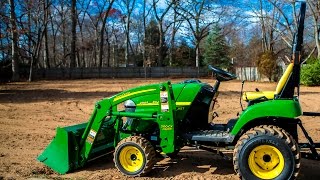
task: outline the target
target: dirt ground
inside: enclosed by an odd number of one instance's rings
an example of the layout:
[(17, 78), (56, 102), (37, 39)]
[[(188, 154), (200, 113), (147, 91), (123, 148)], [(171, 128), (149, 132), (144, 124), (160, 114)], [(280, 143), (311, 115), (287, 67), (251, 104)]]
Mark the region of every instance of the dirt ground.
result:
[[(69, 179), (131, 179), (121, 175), (115, 168), (110, 155), (91, 162), (86, 165), (86, 167), (65, 175), (59, 175), (44, 167), (41, 163), (37, 162), (36, 157), (40, 154), (53, 138), (55, 134), (55, 130), (57, 126), (66, 126), (75, 124), (86, 121), (89, 117), (96, 101), (104, 97), (110, 96), (126, 89), (140, 85), (164, 81), (167, 79), (155, 79), (151, 80), (139, 79), (133, 79), (129, 80), (121, 79), (91, 79), (87, 80), (47, 81), (41, 81), (29, 83), (25, 82), (2, 84), (0, 86), (0, 179), (21, 179), (32, 178)], [(179, 154), (178, 158), (174, 160), (165, 159), (158, 163), (149, 176), (141, 179), (238, 179), (234, 172), (232, 162), (212, 153), (197, 150), (194, 148), (185, 147)], [(220, 90), (219, 105), (217, 111), (220, 116), (216, 121), (219, 122), (225, 122), (228, 118), (235, 117), (237, 113), (241, 111), (239, 100), (241, 82), (236, 81), (222, 83)], [(320, 87), (302, 87), (300, 99), (302, 107), (304, 111), (311, 111), (320, 112)], [(320, 179), (320, 165), (319, 161), (307, 160), (303, 159), (299, 179)], [(320, 142), (320, 118), (310, 117), (301, 117), (306, 128), (315, 141)], [(259, 83), (247, 82), (244, 89), (248, 91), (252, 91), (257, 87), (261, 90), (275, 90), (276, 83)], [(210, 79), (201, 79), (213, 85), (214, 81)], [(174, 79), (173, 82), (178, 82), (183, 79)]]

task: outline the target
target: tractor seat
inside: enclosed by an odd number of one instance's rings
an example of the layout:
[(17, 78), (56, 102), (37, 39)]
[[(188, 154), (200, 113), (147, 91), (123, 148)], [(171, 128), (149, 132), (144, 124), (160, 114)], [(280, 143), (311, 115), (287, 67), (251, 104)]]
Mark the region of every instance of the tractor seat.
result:
[(261, 99), (262, 100), (271, 100), (281, 93), (291, 74), (293, 69), (293, 63), (290, 63), (281, 78), (277, 85), (276, 90), (277, 91), (267, 91), (249, 92), (244, 92), (242, 96), (242, 99), (245, 101), (249, 101)]

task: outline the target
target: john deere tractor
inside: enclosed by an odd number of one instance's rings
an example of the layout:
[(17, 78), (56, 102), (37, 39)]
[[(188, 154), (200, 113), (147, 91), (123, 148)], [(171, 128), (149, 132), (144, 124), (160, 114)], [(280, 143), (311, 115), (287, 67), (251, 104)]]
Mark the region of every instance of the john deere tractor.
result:
[[(305, 115), (320, 116), (320, 113), (302, 113), (299, 101), (299, 81), (301, 61), (302, 36), (306, 4), (301, 3), (299, 27), (293, 46), (293, 52), (292, 61), (280, 80), (275, 91), (269, 92), (244, 92), (242, 96), (249, 105), (235, 118), (230, 120), (225, 124), (209, 124), (214, 118), (216, 113), (212, 111), (218, 96), (220, 82), (236, 79), (235, 75), (213, 66), (208, 66), (217, 79), (214, 86), (195, 80), (187, 80), (181, 83), (171, 84), (170, 81), (157, 84), (147, 85), (127, 90), (111, 97), (100, 100), (95, 104), (95, 108), (88, 122), (68, 127), (57, 128), (55, 138), (37, 159), (42, 162), (60, 174), (64, 174), (85, 166), (87, 162), (113, 152), (115, 166), (123, 174), (129, 176), (143, 176), (150, 172), (161, 154), (171, 157), (175, 156), (183, 146), (191, 146), (201, 149), (212, 151), (222, 147), (234, 148), (233, 161), (235, 172), (244, 179), (295, 179), (298, 175), (300, 167), (300, 160), (302, 156), (314, 159), (320, 159), (316, 149), (320, 145), (314, 143), (303, 127), (299, 117)], [(297, 130), (299, 126), (308, 140), (306, 144), (299, 144)], [(300, 148), (308, 147), (311, 153), (301, 153)]]

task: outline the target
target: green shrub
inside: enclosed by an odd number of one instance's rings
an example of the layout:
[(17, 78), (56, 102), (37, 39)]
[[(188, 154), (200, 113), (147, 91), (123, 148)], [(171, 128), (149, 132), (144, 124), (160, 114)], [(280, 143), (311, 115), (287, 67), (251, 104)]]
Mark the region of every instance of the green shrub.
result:
[(317, 60), (310, 64), (304, 65), (301, 70), (301, 82), (303, 85), (312, 86), (319, 86), (320, 84), (320, 60)]

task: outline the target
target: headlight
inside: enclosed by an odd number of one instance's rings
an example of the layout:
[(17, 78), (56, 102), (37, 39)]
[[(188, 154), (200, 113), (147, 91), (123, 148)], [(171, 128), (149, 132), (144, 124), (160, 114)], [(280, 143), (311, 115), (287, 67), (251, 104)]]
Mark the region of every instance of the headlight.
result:
[(124, 105), (126, 113), (127, 112), (134, 112), (136, 108), (136, 103), (135, 105), (134, 101), (130, 100), (126, 100), (128, 101), (125, 101)]

